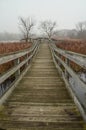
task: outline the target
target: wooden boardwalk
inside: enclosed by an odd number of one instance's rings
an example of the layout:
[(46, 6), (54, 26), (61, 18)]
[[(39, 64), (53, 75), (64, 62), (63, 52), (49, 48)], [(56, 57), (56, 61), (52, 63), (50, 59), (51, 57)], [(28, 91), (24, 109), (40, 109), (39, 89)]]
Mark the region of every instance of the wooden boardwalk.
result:
[(84, 125), (85, 125), (81, 116), (78, 110), (68, 92), (65, 86), (65, 84), (62, 78), (57, 71), (53, 62), (50, 50), (48, 46), (48, 44), (41, 44), (40, 47), (39, 51), (34, 61), (33, 61), (31, 69), (29, 70), (20, 82), (11, 95), (7, 100), (5, 104), (4, 103), (0, 109), (0, 128), (2, 128), (8, 130), (85, 130)]

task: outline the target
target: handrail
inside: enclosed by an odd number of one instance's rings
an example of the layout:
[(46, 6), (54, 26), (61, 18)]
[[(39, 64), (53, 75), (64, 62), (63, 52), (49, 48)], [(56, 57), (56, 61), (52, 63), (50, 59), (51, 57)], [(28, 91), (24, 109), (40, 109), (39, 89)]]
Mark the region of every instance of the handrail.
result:
[[(62, 74), (68, 83), (69, 81), (69, 79), (71, 76), (75, 84), (75, 86), (71, 85), (70, 86), (70, 87), (78, 101), (83, 109), (84, 113), (85, 114), (82, 114), (85, 120), (86, 120), (86, 85), (80, 78), (72, 69), (70, 66), (69, 62), (73, 61), (74, 62), (78, 64), (78, 65), (84, 67), (82, 68), (86, 69), (86, 57), (85, 55), (83, 59), (82, 56), (75, 53), (75, 54), (70, 52), (69, 54), (68, 51), (65, 51), (60, 49), (55, 46), (55, 44), (50, 43), (50, 47), (52, 54), (55, 65), (59, 67), (57, 68), (61, 68), (60, 69), (62, 73)], [(61, 56), (64, 56), (65, 57), (65, 61), (64, 62), (61, 58)], [(63, 68), (60, 67), (64, 66), (63, 67)]]
[(74, 62), (85, 69), (86, 69), (86, 55), (80, 54), (74, 52), (63, 50), (57, 47), (55, 47), (57, 46), (52, 44), (53, 47), (55, 52), (57, 52), (70, 60)]
[[(7, 89), (5, 85), (4, 84), (5, 81), (13, 75), (14, 75), (15, 79), (15, 80), (19, 78), (22, 74), (21, 70), (20, 72), (21, 67), (23, 67), (25, 65), (23, 72), (24, 71), (28, 68), (28, 65), (29, 67), (33, 57), (37, 51), (38, 47), (39, 47), (39, 43), (36, 42), (35, 44), (34, 42), (31, 48), (20, 51), (13, 53), (7, 54), (9, 55), (0, 56), (0, 64), (3, 64), (8, 62), (9, 61), (13, 61), (14, 62), (14, 66), (6, 72), (0, 75), (0, 96), (1, 96), (5, 95), (3, 94), (6, 93)], [(20, 57), (26, 57), (23, 59), (24, 60), (20, 62)], [(4, 86), (3, 88), (4, 85), (5, 87), (4, 93), (3, 90)], [(11, 85), (9, 85), (8, 90), (10, 86)]]
[(29, 61), (32, 57), (32, 54), (30, 57), (23, 61), (19, 64), (16, 66), (15, 66), (4, 74), (0, 77), (0, 85), (2, 83), (13, 74), (18, 70), (27, 62), (28, 62), (28, 59)]
[(16, 59), (25, 55), (32, 52), (34, 49), (36, 45), (36, 42), (33, 46), (28, 49), (25, 49), (20, 51), (14, 52), (7, 54), (2, 55), (1, 53), (0, 57), (0, 64), (2, 64), (10, 61)]

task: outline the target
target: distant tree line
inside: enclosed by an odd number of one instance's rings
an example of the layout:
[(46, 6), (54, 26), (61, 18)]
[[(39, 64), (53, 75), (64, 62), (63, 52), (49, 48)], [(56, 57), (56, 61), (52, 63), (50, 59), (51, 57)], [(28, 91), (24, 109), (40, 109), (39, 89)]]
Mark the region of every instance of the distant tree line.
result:
[[(75, 25), (75, 29), (69, 30), (71, 29), (67, 30), (69, 29), (59, 30), (57, 30), (57, 25), (56, 21), (46, 20), (45, 21), (41, 21), (39, 25), (39, 32), (41, 29), (42, 34), (41, 32), (42, 36), (43, 36), (47, 37), (49, 40), (54, 37), (58, 38), (58, 37), (62, 38), (66, 37), (64, 38), (71, 38), (86, 39), (86, 21), (79, 22)], [(0, 40), (17, 40), (21, 39), (22, 41), (29, 42), (31, 41), (31, 39), (33, 36), (34, 26), (35, 28), (36, 23), (35, 19), (31, 17), (23, 18), (24, 17), (19, 17), (19, 28), (21, 32), (21, 34), (17, 34), (5, 33), (2, 34), (1, 32), (0, 36)], [(35, 37), (35, 34), (34, 35)]]
[[(57, 28), (57, 23), (54, 21), (49, 20), (45, 20), (45, 21), (40, 22), (39, 28), (42, 32), (44, 36), (45, 35), (49, 40), (53, 37), (55, 36), (58, 37), (65, 38), (63, 37), (70, 38), (75, 38), (82, 39), (86, 39), (86, 21), (79, 22), (75, 25), (75, 29), (70, 30), (64, 29), (66, 30), (59, 30), (61, 31), (56, 30)], [(25, 19), (21, 17), (20, 18), (20, 29), (23, 35), (23, 39), (27, 42), (28, 41), (30, 41), (31, 37), (31, 32), (35, 25), (35, 21), (31, 18), (29, 17)]]
[(77, 38), (86, 39), (86, 21), (83, 21), (76, 24), (77, 37)]
[[(35, 20), (33, 18), (29, 17), (27, 18), (19, 17), (19, 27), (23, 37), (21, 40), (25, 40), (26, 42), (31, 41), (31, 33), (35, 25)], [(40, 22), (39, 29), (41, 29), (43, 33), (43, 35), (44, 33), (49, 40), (50, 40), (54, 33), (54, 29), (55, 29), (57, 24), (56, 24), (55, 20), (54, 22), (49, 20), (45, 20), (45, 21)]]
[(21, 34), (12, 33), (6, 32), (2, 32), (4, 33), (0, 33), (0, 41), (3, 41), (1, 42), (6, 41), (19, 41), (20, 37), (21, 39)]

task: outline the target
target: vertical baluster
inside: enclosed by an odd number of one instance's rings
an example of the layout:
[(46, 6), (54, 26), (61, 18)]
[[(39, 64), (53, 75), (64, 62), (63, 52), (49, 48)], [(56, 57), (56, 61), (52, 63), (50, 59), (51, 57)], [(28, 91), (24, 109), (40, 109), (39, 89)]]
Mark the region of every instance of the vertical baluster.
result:
[[(61, 64), (59, 60), (58, 61), (59, 68), (61, 65)], [(62, 55), (58, 54), (58, 57), (61, 58), (61, 56)]]
[(0, 92), (0, 96), (2, 96), (4, 92), (3, 91), (3, 82), (0, 86), (1, 87)]
[[(27, 60), (25, 67), (29, 66), (28, 65), (28, 62)], [(28, 59), (28, 54), (27, 55), (26, 53), (25, 58)]]
[[(15, 66), (19, 64), (20, 63), (20, 59), (19, 58), (14, 60), (14, 64)], [(15, 73), (15, 77), (18, 78), (20, 74), (20, 69), (18, 69)]]
[[(65, 68), (65, 75), (66, 79), (70, 80), (69, 79), (69, 74)], [(69, 58), (68, 60), (66, 57), (65, 62), (69, 67), (70, 63)]]

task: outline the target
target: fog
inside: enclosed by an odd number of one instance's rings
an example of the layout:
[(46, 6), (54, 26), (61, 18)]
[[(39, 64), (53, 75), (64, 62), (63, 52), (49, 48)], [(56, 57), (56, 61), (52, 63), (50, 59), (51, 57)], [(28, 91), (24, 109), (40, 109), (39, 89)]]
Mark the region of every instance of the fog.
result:
[(56, 21), (58, 25), (58, 29), (71, 29), (75, 28), (75, 24), (80, 21), (85, 21), (86, 19), (86, 0), (0, 0), (0, 32), (6, 32), (6, 31), (11, 33), (19, 33), (19, 27), (18, 29), (19, 24), (18, 17), (21, 16), (26, 17), (31, 16), (35, 18), (37, 23), (39, 24), (39, 22), (43, 20), (48, 19)]
[[(33, 31), (33, 33), (40, 34), (40, 32), (39, 25), (40, 21), (47, 20), (56, 21), (57, 23), (57, 30), (63, 30), (59, 33), (62, 34), (66, 28), (68, 33), (68, 30), (74, 30), (77, 23), (81, 21), (86, 21), (86, 0), (0, 0), (0, 40), (5, 40), (10, 39), (9, 37), (11, 36), (11, 40), (12, 39), (19, 39), (20, 37), (20, 33), (21, 33), (19, 29), (19, 16), (27, 18), (29, 16), (34, 18), (36, 22), (36, 25)], [(12, 36), (11, 34), (12, 32)]]

